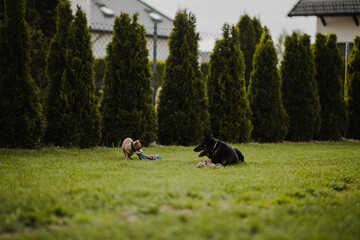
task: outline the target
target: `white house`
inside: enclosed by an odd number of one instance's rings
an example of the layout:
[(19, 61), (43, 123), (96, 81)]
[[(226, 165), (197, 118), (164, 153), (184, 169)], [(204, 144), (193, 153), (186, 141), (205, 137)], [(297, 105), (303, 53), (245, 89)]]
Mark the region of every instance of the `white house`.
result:
[(95, 57), (104, 57), (106, 54), (106, 45), (112, 40), (113, 32), (113, 28), (115, 17), (120, 15), (121, 11), (133, 15), (135, 12), (139, 14), (138, 22), (145, 27), (147, 34), (146, 33), (147, 43), (147, 47), (149, 51), (149, 58), (151, 58), (152, 60), (153, 52), (154, 23), (157, 23), (158, 32), (157, 45), (161, 47), (161, 54), (158, 54), (158, 60), (165, 60), (169, 53), (167, 45), (171, 31), (173, 27), (172, 22), (173, 20), (140, 0), (70, 0), (74, 12), (78, 4), (86, 13), (89, 26), (92, 35), (93, 49), (93, 53)]
[(317, 32), (320, 32), (324, 34), (334, 33), (337, 35), (338, 45), (342, 54), (345, 58), (347, 60), (353, 46), (353, 41), (356, 35), (360, 35), (360, 28), (359, 24), (360, 16), (360, 0), (299, 0), (299, 1), (290, 12), (288, 16), (292, 17), (295, 16), (317, 16)]

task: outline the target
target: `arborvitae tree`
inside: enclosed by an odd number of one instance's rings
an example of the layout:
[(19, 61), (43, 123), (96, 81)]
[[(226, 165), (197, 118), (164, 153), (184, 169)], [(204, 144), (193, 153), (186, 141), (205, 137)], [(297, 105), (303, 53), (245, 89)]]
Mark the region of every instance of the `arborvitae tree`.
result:
[(314, 52), (315, 56), (316, 76), (318, 87), (319, 96), (321, 108), (321, 126), (319, 135), (319, 139), (324, 140), (337, 140), (344, 135), (346, 128), (346, 109), (343, 91), (343, 60), (336, 43), (337, 39), (336, 34), (331, 34), (327, 37), (321, 33), (317, 33)]
[(320, 128), (320, 105), (316, 80), (315, 75), (314, 55), (310, 46), (310, 37), (305, 34), (301, 36), (294, 32), (291, 37), (287, 35), (285, 42), (285, 50), (281, 64), (282, 96), (285, 110), (290, 118), (290, 124), (286, 139), (293, 141), (307, 141), (313, 139), (317, 136)]
[(121, 13), (121, 15), (115, 19), (114, 30), (114, 35), (112, 40), (107, 47), (106, 66), (104, 84), (104, 93), (102, 101), (101, 112), (103, 116), (103, 141), (106, 146), (116, 146), (127, 137), (135, 139), (141, 139), (143, 144), (147, 145), (156, 140), (156, 135), (157, 125), (155, 111), (152, 101), (151, 77), (148, 56), (148, 52), (146, 45), (145, 30), (143, 26), (138, 23), (138, 14), (133, 15), (132, 19), (127, 13)]
[(250, 74), (252, 70), (252, 66), (254, 51), (255, 53), (255, 48), (261, 37), (262, 31), (260, 21), (256, 18), (251, 19), (246, 13), (240, 19), (237, 25), (237, 28), (239, 32), (239, 38), (241, 50), (243, 54), (245, 62), (245, 73), (246, 89), (248, 88), (250, 79)]
[(3, 24), (4, 20), (4, 11), (5, 13), (4, 6), (4, 0), (0, 0), (0, 24)]
[(256, 46), (260, 41), (261, 37), (262, 37), (263, 29), (261, 25), (260, 19), (259, 19), (255, 17), (254, 16), (252, 20), (255, 33)]
[(46, 63), (46, 59), (50, 41), (53, 37), (55, 33), (56, 27), (55, 19), (56, 17), (56, 8), (58, 4), (59, 0), (46, 1), (42, 0), (27, 0), (26, 11), (26, 20), (30, 27), (30, 37), (31, 41), (30, 58), (31, 58), (30, 65), (31, 73), (32, 77), (39, 88), (41, 97), (45, 96), (45, 90), (47, 86), (46, 69), (45, 71)]
[(213, 52), (210, 57), (210, 69), (207, 81), (207, 94), (209, 101), (209, 110), (212, 134), (225, 141), (234, 142), (245, 142), (249, 140), (252, 128), (251, 119), (251, 113), (245, 87), (244, 70), (244, 59), (240, 49), (240, 44), (238, 40), (238, 33), (235, 27), (225, 24), (223, 27), (223, 38), (216, 41)]
[(268, 30), (265, 26), (260, 42), (257, 46), (253, 59), (253, 70), (251, 74), (249, 89), (249, 97), (250, 107), (253, 113), (252, 120), (254, 127), (252, 134), (255, 141), (266, 142), (274, 142), (283, 140), (287, 132), (289, 124), (289, 118), (284, 109), (281, 94), (281, 85), (280, 78), (277, 67), (278, 58), (277, 57), (277, 53)]
[(5, 0), (5, 5), (4, 24), (0, 29), (0, 53), (1, 57), (0, 74), (0, 147), (23, 148), (30, 148), (36, 146), (39, 142), (40, 137), (42, 136), (45, 123), (45, 119), (42, 113), (42, 107), (39, 101), (39, 95), (38, 90), (30, 74), (29, 63), (30, 59), (29, 54), (30, 43), (29, 36), (29, 28), (25, 20), (25, 0)]
[(68, 146), (90, 147), (98, 144), (101, 138), (100, 119), (98, 99), (95, 95), (94, 72), (94, 58), (92, 54), (91, 41), (91, 37), (88, 26), (85, 13), (78, 7), (74, 20), (71, 24), (69, 30), (69, 34), (67, 42), (65, 69), (62, 81), (61, 96), (65, 103), (65, 108), (61, 120), (64, 125), (63, 145)]
[(44, 101), (45, 103), (45, 108), (44, 110), (47, 121), (47, 126), (44, 138), (45, 142), (49, 144), (62, 145), (62, 135), (65, 127), (60, 120), (65, 108), (65, 102), (60, 96), (62, 81), (65, 65), (66, 48), (70, 25), (73, 18), (71, 7), (68, 0), (62, 0), (57, 9), (57, 30), (50, 44), (49, 52), (47, 62), (46, 70), (49, 82)]
[(208, 114), (203, 81), (198, 61), (198, 47), (199, 35), (196, 31), (196, 20), (195, 15), (184, 10), (179, 10), (173, 23), (174, 27), (170, 36), (169, 44), (170, 54), (166, 61), (165, 73), (158, 111), (159, 132), (158, 132), (159, 142), (163, 144), (170, 144), (189, 145), (197, 143), (203, 136), (204, 127), (208, 125)]
[(31, 28), (38, 30), (42, 30), (41, 31), (44, 36), (44, 40), (45, 38), (48, 43), (52, 38), (56, 31), (56, 10), (58, 5), (61, 0), (53, 0), (49, 1), (39, 0), (26, 0), (27, 4), (26, 5), (26, 20)]
[(354, 44), (349, 60), (347, 64), (346, 75), (346, 81), (345, 86), (346, 94), (345, 99), (349, 116), (349, 124), (346, 135), (349, 138), (360, 139), (360, 79), (360, 36), (356, 36), (354, 40)]

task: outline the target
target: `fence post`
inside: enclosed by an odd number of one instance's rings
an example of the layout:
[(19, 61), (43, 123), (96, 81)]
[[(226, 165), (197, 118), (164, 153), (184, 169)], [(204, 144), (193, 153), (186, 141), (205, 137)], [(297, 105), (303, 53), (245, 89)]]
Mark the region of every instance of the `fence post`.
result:
[(154, 43), (153, 48), (153, 61), (152, 74), (152, 78), (153, 96), (153, 103), (155, 107), (156, 86), (156, 82), (157, 66), (157, 24), (155, 21), (154, 26), (154, 32), (153, 39)]

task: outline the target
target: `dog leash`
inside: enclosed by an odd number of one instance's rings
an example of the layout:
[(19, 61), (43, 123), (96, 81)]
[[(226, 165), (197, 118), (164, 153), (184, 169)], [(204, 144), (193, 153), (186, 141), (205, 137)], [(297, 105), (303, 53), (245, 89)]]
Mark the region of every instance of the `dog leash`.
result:
[(213, 152), (214, 151), (216, 147), (218, 142), (216, 140), (216, 142), (211, 152)]
[(218, 142), (216, 142), (211, 152), (211, 157), (212, 157), (217, 153), (218, 149), (215, 151), (216, 147)]

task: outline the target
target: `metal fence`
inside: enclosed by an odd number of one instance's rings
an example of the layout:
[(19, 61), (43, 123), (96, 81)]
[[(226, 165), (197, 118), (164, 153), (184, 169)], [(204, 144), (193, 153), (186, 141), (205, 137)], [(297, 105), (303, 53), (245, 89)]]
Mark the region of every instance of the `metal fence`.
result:
[[(169, 54), (169, 50), (168, 43), (170, 34), (172, 29), (161, 28), (157, 28), (156, 24), (153, 26), (149, 26), (145, 27), (146, 33), (147, 44), (147, 48), (149, 52), (149, 59), (152, 60), (154, 59), (154, 52), (156, 56), (156, 60), (165, 61)], [(90, 29), (92, 37), (93, 49), (93, 53), (96, 58), (105, 57), (106, 55), (106, 47), (108, 43), (112, 41), (113, 33), (113, 25), (108, 25), (94, 22), (90, 25)], [(221, 38), (221, 34), (207, 33), (199, 33), (200, 37), (199, 46), (199, 62), (208, 62), (210, 54), (214, 46), (216, 40)], [(156, 40), (154, 45), (154, 39)], [(156, 49), (156, 52), (153, 50)]]

